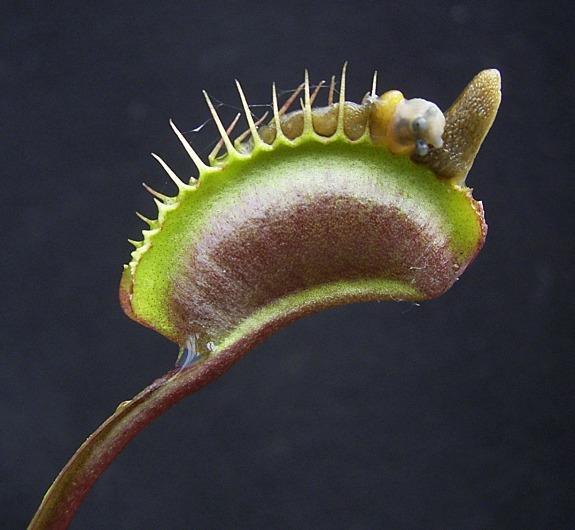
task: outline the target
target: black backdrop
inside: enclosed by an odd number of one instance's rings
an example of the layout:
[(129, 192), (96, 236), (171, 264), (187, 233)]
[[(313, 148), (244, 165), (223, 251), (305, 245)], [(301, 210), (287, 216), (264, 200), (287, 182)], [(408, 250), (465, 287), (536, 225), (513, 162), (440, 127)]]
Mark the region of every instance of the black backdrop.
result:
[[(264, 343), (216, 383), (172, 409), (135, 440), (97, 483), (72, 526), (77, 529), (291, 528), (566, 529), (575, 527), (569, 466), (573, 451), (573, 338), (572, 216), (573, 14), (568, 2), (403, 2), (127, 2), (117, 3), (3, 2), (1, 10), (0, 107), (2, 170), (2, 294), (0, 376), (1, 445), (0, 478), (1, 525), (7, 529), (24, 528), (53, 478), (80, 443), (116, 406), (171, 367), (177, 351), (172, 344), (123, 317), (116, 298), (121, 265), (129, 259), (128, 237), (136, 237), (142, 226), (132, 212), (153, 213), (153, 205), (139, 184), (144, 179), (165, 192), (172, 186), (148, 154), (152, 149), (164, 155), (182, 175), (191, 167), (167, 124), (170, 117), (188, 131), (208, 118), (200, 90), (204, 87), (225, 104), (221, 112), (230, 116), (238, 103), (232, 79), (239, 77), (253, 103), (268, 103), (271, 80), (286, 90), (298, 84), (307, 65), (315, 81), (338, 72), (344, 60), (349, 60), (349, 97), (358, 100), (369, 87), (374, 67), (380, 70), (380, 89), (394, 88), (447, 106), (477, 70), (497, 66), (503, 75), (503, 105), (469, 179), (478, 199), (483, 200), (490, 229), (485, 249), (456, 286), (439, 300), (423, 304), (366, 304), (339, 308), (301, 320)], [(205, 155), (217, 137), (211, 123), (192, 140)]]

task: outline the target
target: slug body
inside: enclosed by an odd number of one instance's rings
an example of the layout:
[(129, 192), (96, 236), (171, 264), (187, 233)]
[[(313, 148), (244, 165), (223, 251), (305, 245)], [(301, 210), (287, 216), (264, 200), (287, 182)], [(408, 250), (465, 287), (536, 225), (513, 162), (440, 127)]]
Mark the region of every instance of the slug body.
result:
[(209, 165), (204, 163), (172, 123), (174, 130), (197, 167), (200, 177), (182, 181), (158, 158), (179, 189), (176, 197), (166, 197), (154, 192), (159, 212), (157, 220), (144, 219), (150, 224), (125, 268), (120, 287), (120, 299), (126, 314), (183, 346), (192, 338), (199, 357), (217, 355), (218, 350), (239, 341), (254, 343), (295, 318), (337, 304), (370, 300), (426, 300), (440, 295), (454, 283), (483, 246), (486, 230), (481, 203), (473, 199), (464, 179), (496, 114), (500, 98), (498, 71), (488, 70), (477, 75), (445, 115), (434, 104), (418, 98), (409, 100), (396, 90), (377, 96), (374, 87), (360, 104), (345, 101), (345, 72), (341, 82), (339, 100), (333, 103), (333, 80), (327, 107), (312, 107), (317, 91), (311, 94), (308, 77), (302, 85), (304, 101), (302, 110), (287, 113), (289, 104), (279, 108), (274, 87), (272, 121), (257, 128), (239, 84), (249, 129), (233, 143), (205, 94), (227, 151), (224, 156), (212, 153)]

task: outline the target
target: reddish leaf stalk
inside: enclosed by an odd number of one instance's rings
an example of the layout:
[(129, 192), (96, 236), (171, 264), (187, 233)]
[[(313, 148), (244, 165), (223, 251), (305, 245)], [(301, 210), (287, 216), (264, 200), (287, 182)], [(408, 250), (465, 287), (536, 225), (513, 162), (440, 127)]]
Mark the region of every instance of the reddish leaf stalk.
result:
[(60, 530), (68, 528), (76, 512), (87, 494), (99, 477), (132, 439), (158, 416), (185, 397), (199, 390), (222, 374), (253, 345), (242, 341), (204, 361), (186, 368), (173, 370), (152, 383), (130, 401), (120, 406), (80, 447), (68, 462), (45, 495), (42, 502), (27, 530)]

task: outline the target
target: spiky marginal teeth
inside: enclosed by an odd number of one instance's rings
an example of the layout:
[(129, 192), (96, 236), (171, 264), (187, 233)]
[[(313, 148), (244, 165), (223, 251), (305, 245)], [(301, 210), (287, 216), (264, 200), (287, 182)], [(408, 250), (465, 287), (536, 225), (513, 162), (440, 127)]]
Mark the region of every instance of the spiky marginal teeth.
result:
[(196, 152), (180, 131), (176, 126), (171, 118), (169, 122), (172, 129), (182, 144), (187, 153), (190, 157), (198, 169), (200, 173), (210, 171), (214, 169), (209, 166), (205, 164), (201, 158)]
[(153, 226), (155, 223), (155, 221), (148, 218), (139, 212), (136, 211), (135, 213), (138, 218), (150, 226)]
[(235, 148), (228, 135), (214, 106), (207, 92), (204, 89), (203, 94), (210, 112), (213, 118), (222, 139), (227, 150), (230, 155), (234, 155), (238, 157), (242, 157)]
[[(324, 83), (320, 81), (311, 94), (309, 74), (305, 69), (305, 79), (279, 108), (276, 84), (272, 84), (272, 99), (273, 119), (266, 127), (271, 128), (266, 137), (258, 127), (266, 117), (267, 112), (255, 122), (240, 82), (235, 81), (249, 128), (232, 141), (230, 136), (241, 115), (237, 115), (226, 130), (207, 92), (202, 91), (221, 138), (208, 158), (210, 166), (203, 161), (171, 119), (170, 126), (199, 171), (199, 175), (220, 171), (224, 165), (236, 158), (247, 158), (253, 149), (271, 149), (273, 144), (287, 139), (290, 143), (300, 136), (315, 133), (318, 141), (345, 136), (351, 141), (360, 139), (369, 134), (370, 124), (369, 119), (362, 135), (354, 135), (346, 122), (355, 117), (356, 110), (353, 103), (345, 103), (347, 61), (342, 68), (338, 102), (334, 107), (334, 95), (336, 91), (336, 77), (332, 76), (329, 84), (327, 109), (318, 109), (318, 117), (325, 110), (332, 113), (333, 129), (325, 135), (315, 128), (316, 124), (312, 106)], [(447, 116), (451, 129), (447, 131), (443, 148), (432, 149), (428, 154), (426, 149), (417, 149), (413, 159), (428, 166), (441, 178), (451, 178), (455, 184), (464, 184), (465, 176), (469, 170), (484, 137), (492, 123), (499, 104), (500, 96), (499, 73), (495, 70), (481, 72), (476, 76), (448, 111)], [(144, 231), (144, 241), (131, 243), (137, 247), (133, 254), (139, 258), (150, 245), (149, 239), (161, 228), (166, 212), (177, 207), (180, 201), (182, 192), (195, 189), (196, 179), (190, 178), (190, 185), (185, 183), (158, 155), (152, 154), (178, 188), (179, 192), (176, 197), (167, 196), (142, 183), (146, 190), (153, 196), (159, 212), (157, 221), (151, 220), (138, 213), (138, 217), (148, 224), (152, 230)], [(303, 98), (299, 129), (288, 126), (291, 115), (283, 117), (303, 91)], [(374, 71), (371, 88), (363, 102), (369, 104), (376, 97), (378, 72)], [(224, 144), (227, 151), (227, 157), (217, 158)], [(129, 265), (135, 268), (136, 258)], [(468, 133), (474, 126), (476, 134)], [(249, 135), (252, 141), (244, 142)]]
[(276, 133), (276, 139), (285, 138), (282, 127), (281, 126), (280, 115), (278, 107), (278, 102), (276, 85), (274, 82), (272, 85), (272, 95), (273, 115)]
[(156, 205), (158, 209), (159, 214), (160, 213), (166, 210), (168, 207), (165, 203), (155, 198), (154, 197), (154, 202)]
[[(235, 146), (238, 151), (242, 151), (246, 149), (244, 142), (251, 134), (249, 127), (239, 135), (234, 141)], [(268, 115), (270, 111), (266, 111), (256, 122), (255, 120), (255, 126), (258, 127), (262, 124)], [(266, 147), (270, 144), (264, 142)], [(259, 131), (258, 134), (259, 137)]]
[[(223, 139), (220, 138), (213, 149), (208, 156), (208, 160), (212, 165), (217, 163), (217, 159), (220, 152), (224, 144)], [(237, 113), (233, 120), (227, 128), (226, 132), (229, 136), (233, 131), (239, 120), (241, 116), (241, 113)], [(237, 145), (237, 139), (236, 142)]]
[(156, 229), (143, 230), (142, 233), (144, 235), (144, 239), (143, 243), (146, 244), (150, 243), (149, 242), (150, 237), (158, 233), (160, 229), (158, 228), (154, 228)]
[(281, 116), (286, 113), (294, 102), (299, 96), (304, 88), (305, 84), (306, 83), (301, 83), (285, 102), (279, 110), (279, 115)]
[(343, 133), (344, 129), (345, 99), (346, 83), (346, 78), (347, 62), (345, 62), (342, 68), (340, 87), (339, 100), (339, 108), (337, 126), (337, 130), (339, 133)]
[(246, 98), (243, 90), (237, 78), (235, 81), (244, 111), (244, 112), (252, 138), (255, 147), (262, 147), (264, 143), (258, 133), (257, 128), (252, 115)]
[(303, 116), (304, 117), (303, 134), (305, 134), (312, 130), (312, 113), (310, 93), (309, 73), (306, 68), (304, 76), (304, 93)]
[(377, 88), (377, 84), (378, 72), (379, 71), (375, 70), (373, 76), (372, 82), (371, 97), (376, 97)]
[[(239, 113), (225, 130), (220, 118), (207, 92), (203, 91), (208, 107), (220, 134), (221, 138), (208, 157), (209, 165), (205, 164), (201, 158), (171, 119), (169, 120), (170, 126), (199, 171), (200, 175), (219, 169), (221, 162), (217, 159), (222, 146), (225, 145), (229, 156), (249, 156), (249, 151), (253, 148), (262, 148), (269, 149), (272, 145), (263, 141), (258, 131), (258, 127), (267, 116), (267, 112), (255, 122), (241, 84), (236, 79), (236, 84), (248, 125), (248, 129), (239, 135), (232, 143), (230, 136), (239, 119)], [(314, 128), (312, 106), (325, 82), (320, 82), (311, 94), (309, 72), (306, 68), (304, 82), (297, 87), (279, 109), (275, 82), (272, 89), (273, 109), (273, 122), (275, 126), (275, 137), (273, 141), (285, 137), (281, 122), (281, 117), (288, 112), (293, 103), (303, 91), (304, 97), (302, 104), (304, 122), (302, 134), (312, 132)], [(164, 212), (172, 205), (178, 205), (179, 196), (170, 197), (160, 193), (143, 183), (146, 190), (153, 195), (159, 214), (158, 219), (154, 221), (138, 213), (137, 216), (153, 228), (161, 227)], [(160, 156), (152, 152), (152, 155), (162, 167), (181, 192), (193, 188), (197, 180), (190, 176), (190, 186), (183, 181)], [(338, 130), (343, 130), (345, 106), (345, 79), (347, 63), (342, 67), (341, 82), (341, 89), (339, 95)], [(332, 105), (335, 88), (335, 76), (332, 76), (330, 85), (328, 98)], [(242, 143), (249, 134), (252, 139), (252, 146), (246, 146)]]
[(178, 188), (180, 190), (191, 188), (181, 180), (178, 176), (168, 165), (161, 157), (154, 153), (150, 153), (162, 167), (174, 183)]
[(315, 88), (311, 95), (310, 101), (312, 105), (315, 101), (320, 91), (324, 86), (325, 84), (325, 80), (321, 80)]
[(330, 81), (330, 84), (328, 94), (328, 106), (332, 106), (333, 104), (335, 88), (335, 82), (336, 78), (333, 74)]
[(142, 185), (148, 193), (150, 193), (153, 197), (158, 199), (162, 201), (167, 204), (171, 203), (175, 200), (174, 197), (167, 196), (155, 190), (145, 183), (142, 183)]

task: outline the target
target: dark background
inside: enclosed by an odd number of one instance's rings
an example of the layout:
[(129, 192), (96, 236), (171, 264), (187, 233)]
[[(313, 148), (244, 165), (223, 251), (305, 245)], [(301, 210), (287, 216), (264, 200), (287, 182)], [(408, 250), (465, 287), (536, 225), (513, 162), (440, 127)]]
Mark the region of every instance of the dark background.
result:
[[(380, 69), (380, 90), (394, 88), (447, 106), (475, 73), (489, 66), (502, 70), (504, 103), (468, 180), (484, 203), (489, 230), (486, 247), (461, 280), (443, 298), (421, 305), (378, 303), (337, 308), (300, 321), (268, 340), (217, 382), (170, 410), (134, 441), (97, 483), (71, 527), (77, 529), (294, 528), (575, 529), (573, 482), (569, 472), (575, 446), (573, 394), (574, 361), (572, 252), (573, 248), (573, 11), (568, 2), (378, 2), (139, 2), (105, 3), (2, 2), (0, 71), (2, 294), (0, 376), (0, 523), (6, 529), (24, 528), (56, 474), (83, 440), (114, 408), (171, 367), (177, 353), (174, 345), (124, 317), (116, 298), (121, 265), (129, 260), (128, 237), (136, 238), (142, 226), (132, 212), (154, 213), (153, 204), (140, 185), (143, 179), (164, 192), (174, 190), (148, 153), (153, 150), (164, 155), (182, 175), (190, 174), (190, 163), (167, 125), (170, 116), (187, 132), (207, 119), (201, 88), (226, 103), (221, 112), (230, 117), (238, 103), (232, 79), (240, 78), (252, 103), (268, 103), (272, 79), (284, 90), (296, 86), (308, 66), (314, 80), (327, 79), (349, 60), (349, 99), (359, 100), (370, 85), (373, 68)], [(218, 138), (211, 123), (189, 138), (204, 155)]]

